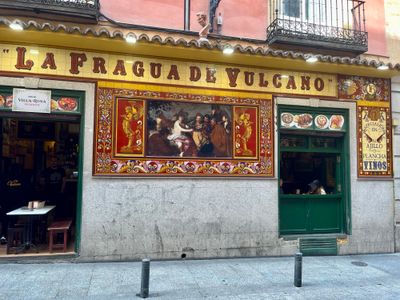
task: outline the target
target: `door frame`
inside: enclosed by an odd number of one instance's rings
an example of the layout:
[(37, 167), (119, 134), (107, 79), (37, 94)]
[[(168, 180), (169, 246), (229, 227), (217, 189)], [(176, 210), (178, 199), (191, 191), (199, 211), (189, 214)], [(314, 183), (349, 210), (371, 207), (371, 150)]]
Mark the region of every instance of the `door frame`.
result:
[[(281, 134), (280, 125), (280, 113), (283, 109), (287, 109), (291, 111), (298, 109), (304, 112), (323, 112), (331, 114), (338, 113), (345, 115), (345, 120), (347, 124), (347, 128), (342, 139), (343, 140), (341, 158), (341, 169), (343, 187), (342, 188), (343, 199), (342, 210), (342, 231), (338, 234), (351, 234), (352, 225), (351, 220), (351, 190), (350, 179), (351, 175), (350, 156), (350, 145), (349, 138), (351, 129), (350, 114), (350, 108), (316, 105), (303, 105), (309, 102), (310, 104), (313, 102), (319, 102), (319, 99), (309, 99), (302, 101), (304, 103), (294, 103), (296, 102), (288, 103), (279, 100), (289, 99), (294, 100), (289, 98), (281, 98), (276, 101), (276, 146), (277, 154), (276, 165), (279, 166), (277, 172), (278, 179), (277, 183), (278, 195), (278, 218), (280, 217), (281, 206), (279, 188), (280, 190), (280, 169), (281, 153), (280, 138)], [(279, 236), (284, 236), (290, 234), (282, 234), (280, 228), (280, 219), (278, 219), (278, 229)], [(299, 134), (301, 135), (301, 130), (299, 130)]]
[[(77, 197), (76, 201), (75, 224), (75, 238), (74, 253), (79, 254), (81, 238), (82, 210), (82, 189), (83, 173), (84, 139), (85, 141), (84, 135), (85, 113), (86, 95), (86, 91), (80, 91), (65, 89), (59, 89), (43, 87), (39, 87), (38, 89), (45, 90), (49, 90), (56, 93), (58, 95), (62, 95), (79, 98), (80, 111), (79, 114), (70, 115), (59, 113), (44, 114), (40, 113), (15, 112), (8, 110), (0, 110), (0, 118), (13, 118), (34, 121), (65, 122), (74, 122), (79, 123), (80, 127), (79, 140), (78, 165)], [(21, 88), (20, 86), (0, 85), (0, 94), (5, 93), (12, 94), (12, 88)]]

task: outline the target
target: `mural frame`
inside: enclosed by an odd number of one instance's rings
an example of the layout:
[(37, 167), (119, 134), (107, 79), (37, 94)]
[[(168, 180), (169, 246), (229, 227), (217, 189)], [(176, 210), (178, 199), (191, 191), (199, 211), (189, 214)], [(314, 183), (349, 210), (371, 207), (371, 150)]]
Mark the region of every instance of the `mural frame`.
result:
[[(93, 176), (124, 177), (232, 177), (274, 177), (274, 122), (273, 99), (271, 94), (262, 95), (258, 94), (253, 97), (236, 97), (215, 92), (216, 95), (184, 93), (162, 91), (151, 91), (140, 89), (133, 89), (98, 87), (95, 102), (95, 126), (93, 154)], [(239, 158), (232, 156), (232, 158), (205, 157), (169, 157), (165, 158), (150, 156), (146, 157), (146, 150), (143, 150), (143, 155), (115, 155), (115, 103), (116, 99), (124, 99), (128, 101), (165, 100), (209, 104), (232, 105), (232, 112), (236, 106), (243, 107), (256, 108), (257, 114), (256, 130), (257, 150), (257, 156), (250, 158)], [(147, 144), (147, 127), (144, 126), (143, 142)], [(235, 143), (233, 136), (233, 146)]]

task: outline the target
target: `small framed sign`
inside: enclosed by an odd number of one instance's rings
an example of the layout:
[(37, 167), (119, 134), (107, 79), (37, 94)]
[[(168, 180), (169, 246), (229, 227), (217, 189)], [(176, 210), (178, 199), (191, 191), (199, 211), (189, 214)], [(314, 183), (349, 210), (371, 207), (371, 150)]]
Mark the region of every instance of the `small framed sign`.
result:
[(45, 90), (28, 89), (24, 89), (14, 88), (13, 90), (13, 94), (12, 111), (26, 112), (43, 113), (51, 113), (51, 91)]

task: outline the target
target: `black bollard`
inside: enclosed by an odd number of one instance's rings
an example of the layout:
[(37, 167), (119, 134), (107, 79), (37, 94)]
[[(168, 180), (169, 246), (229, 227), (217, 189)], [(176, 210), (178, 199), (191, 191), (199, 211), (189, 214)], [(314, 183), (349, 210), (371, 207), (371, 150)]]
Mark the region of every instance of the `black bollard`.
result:
[(149, 289), (150, 269), (150, 259), (143, 259), (142, 262), (141, 284), (141, 289), (139, 294), (136, 295), (139, 297), (144, 298), (148, 298), (149, 294)]
[(302, 253), (296, 253), (295, 256), (294, 275), (294, 286), (299, 287), (303, 286), (302, 285)]

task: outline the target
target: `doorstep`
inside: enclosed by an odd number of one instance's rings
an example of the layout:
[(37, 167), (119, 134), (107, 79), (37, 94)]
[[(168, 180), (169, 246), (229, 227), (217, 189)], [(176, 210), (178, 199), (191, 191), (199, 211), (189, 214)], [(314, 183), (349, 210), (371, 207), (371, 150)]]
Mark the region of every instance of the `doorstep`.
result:
[(348, 235), (349, 234), (339, 233), (329, 233), (325, 234), (304, 234), (286, 235), (282, 235), (279, 237), (285, 241), (288, 241), (301, 239), (314, 238), (318, 239), (319, 238), (330, 238), (343, 239), (347, 239)]
[(16, 254), (0, 255), (0, 264), (3, 263), (42, 263), (58, 261), (70, 261), (76, 259), (79, 255), (75, 252), (62, 252), (58, 253), (26, 253)]

